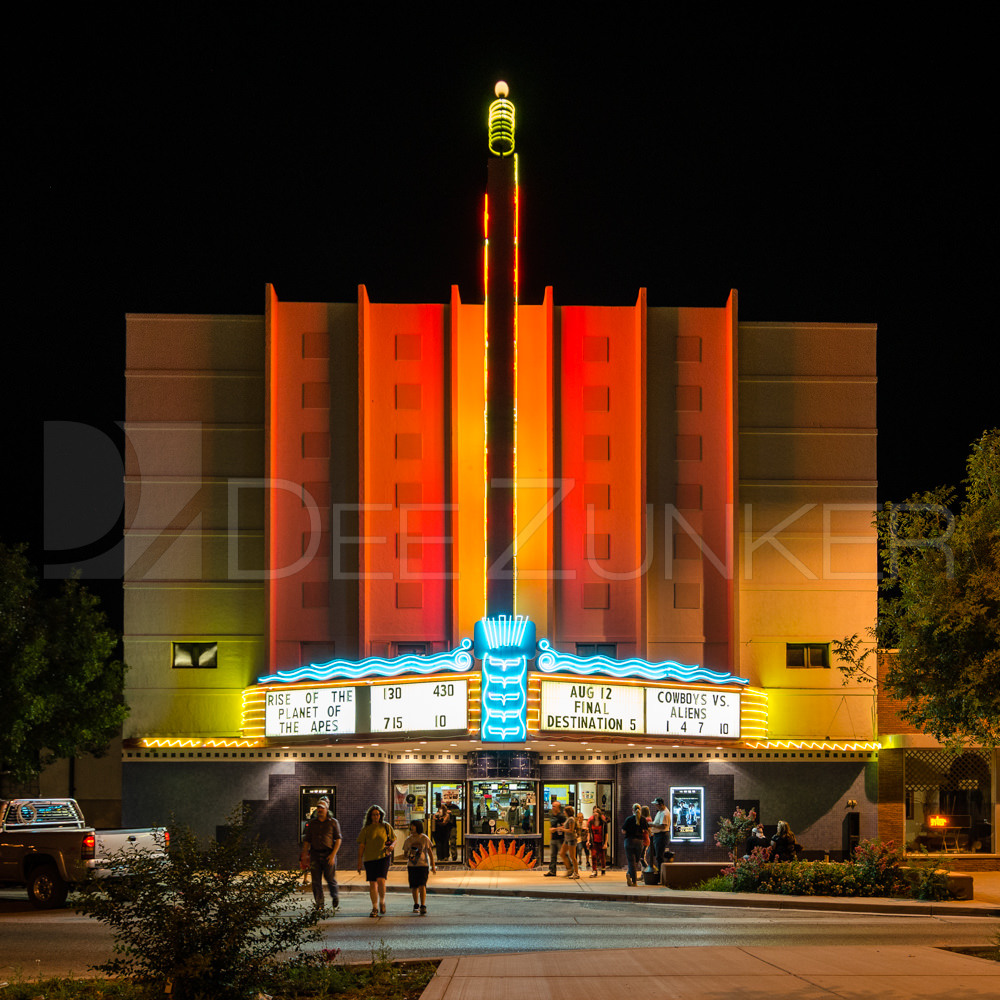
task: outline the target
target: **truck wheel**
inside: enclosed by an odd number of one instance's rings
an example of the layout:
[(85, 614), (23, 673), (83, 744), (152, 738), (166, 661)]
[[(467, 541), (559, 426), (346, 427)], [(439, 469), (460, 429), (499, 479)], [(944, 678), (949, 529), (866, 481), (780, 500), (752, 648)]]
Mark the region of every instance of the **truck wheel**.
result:
[(66, 902), (69, 886), (61, 877), (55, 865), (48, 864), (39, 866), (31, 872), (28, 884), (28, 895), (33, 907), (41, 909), (62, 907)]

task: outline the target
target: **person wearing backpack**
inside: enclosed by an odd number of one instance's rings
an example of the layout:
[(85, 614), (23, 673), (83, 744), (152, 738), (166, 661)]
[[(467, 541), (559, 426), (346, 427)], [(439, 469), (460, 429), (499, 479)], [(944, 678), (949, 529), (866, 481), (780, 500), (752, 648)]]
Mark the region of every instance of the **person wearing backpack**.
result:
[(364, 867), (369, 886), (372, 908), (370, 916), (375, 917), (386, 914), (385, 899), (386, 881), (395, 843), (395, 831), (383, 820), (384, 812), (379, 805), (371, 805), (367, 811), (364, 825), (356, 840), (359, 846), (357, 870), (359, 874)]

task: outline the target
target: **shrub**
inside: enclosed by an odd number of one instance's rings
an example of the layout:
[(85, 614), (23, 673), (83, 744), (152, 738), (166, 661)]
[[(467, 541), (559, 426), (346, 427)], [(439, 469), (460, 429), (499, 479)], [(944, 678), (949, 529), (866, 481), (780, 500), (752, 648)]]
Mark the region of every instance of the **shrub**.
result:
[(915, 899), (930, 901), (942, 901), (951, 898), (948, 881), (948, 872), (937, 868), (937, 859), (930, 857), (927, 848), (921, 844), (921, 850), (924, 856), (922, 859), (908, 858), (909, 869), (906, 873), (906, 878), (910, 886), (910, 893)]
[(743, 860), (736, 860), (733, 866), (724, 870), (724, 874), (730, 877), (733, 891), (746, 892), (767, 891), (759, 888), (762, 882), (771, 872), (772, 866), (770, 861), (771, 847), (766, 848), (755, 848), (749, 857)]
[(164, 860), (145, 853), (122, 852), (111, 858), (114, 877), (82, 883), (78, 911), (110, 925), (114, 939), (114, 958), (94, 968), (107, 974), (151, 982), (161, 990), (170, 985), (176, 1000), (234, 1000), (245, 997), (262, 982), (278, 955), (319, 937), (314, 910), (296, 904), (298, 874), (276, 871), (268, 848), (250, 835), (247, 810), (238, 810), (231, 816), (228, 834), (223, 840), (212, 839), (203, 850), (194, 832), (184, 826), (170, 828), (170, 849)]
[(719, 829), (715, 834), (715, 845), (727, 848), (731, 860), (735, 862), (740, 848), (747, 840), (751, 831), (756, 824), (756, 813), (751, 809), (748, 814), (741, 808), (737, 808), (733, 814), (733, 818), (719, 817)]
[(731, 876), (724, 874), (721, 874), (711, 877), (691, 887), (692, 891), (729, 892), (733, 891), (733, 881)]
[(862, 840), (855, 849), (853, 861), (854, 872), (859, 890), (857, 896), (883, 896), (908, 895), (908, 886), (900, 867), (903, 855), (895, 846), (894, 841), (882, 842), (875, 840)]
[[(699, 887), (712, 891), (756, 892), (789, 895), (817, 895), (839, 897), (864, 896), (904, 896), (911, 895), (909, 881), (914, 883), (913, 894), (920, 898), (947, 899), (946, 874), (939, 872), (920, 870), (921, 874), (908, 880), (901, 866), (902, 856), (892, 842), (884, 843), (869, 840), (858, 844), (853, 862), (771, 862), (771, 848), (754, 850), (748, 858), (737, 860), (723, 871), (719, 879), (710, 880)], [(920, 892), (938, 892), (943, 878), (945, 895), (916, 895)]]

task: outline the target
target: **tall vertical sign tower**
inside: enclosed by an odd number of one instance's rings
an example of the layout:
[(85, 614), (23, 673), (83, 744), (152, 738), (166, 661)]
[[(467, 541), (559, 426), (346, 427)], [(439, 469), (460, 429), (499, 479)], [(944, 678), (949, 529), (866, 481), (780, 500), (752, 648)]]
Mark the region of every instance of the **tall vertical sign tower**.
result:
[(534, 625), (516, 615), (516, 559), (517, 507), (516, 503), (518, 235), (518, 184), (515, 145), (515, 111), (506, 82), (496, 83), (495, 100), (490, 106), (488, 120), (488, 182), (484, 216), (485, 349), (485, 617), (476, 627), (476, 654), (482, 661), (481, 739), (485, 742), (521, 741), (526, 737), (527, 687), (527, 659), (534, 656)]
[(486, 517), (486, 617), (515, 614), (516, 541), (516, 376), (517, 348), (517, 156), (514, 151), (515, 107), (507, 98), (509, 88), (502, 80), (495, 86), (496, 99), (489, 108), (489, 142), (488, 183), (485, 210), (484, 278), (485, 282), (486, 452), (485, 461)]

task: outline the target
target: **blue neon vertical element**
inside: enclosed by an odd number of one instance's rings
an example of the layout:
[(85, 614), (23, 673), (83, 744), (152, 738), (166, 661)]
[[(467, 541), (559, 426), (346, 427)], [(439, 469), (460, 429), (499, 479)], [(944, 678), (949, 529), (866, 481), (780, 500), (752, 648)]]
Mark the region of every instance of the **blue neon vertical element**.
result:
[(527, 661), (535, 655), (535, 624), (524, 616), (500, 616), (490, 619), (485, 618), (476, 623), (474, 631), (474, 653), (482, 662), (481, 726), (480, 739), (484, 742), (496, 743), (519, 742), (527, 739)]

